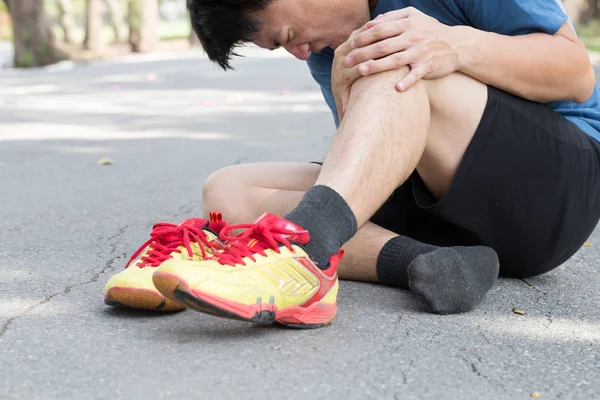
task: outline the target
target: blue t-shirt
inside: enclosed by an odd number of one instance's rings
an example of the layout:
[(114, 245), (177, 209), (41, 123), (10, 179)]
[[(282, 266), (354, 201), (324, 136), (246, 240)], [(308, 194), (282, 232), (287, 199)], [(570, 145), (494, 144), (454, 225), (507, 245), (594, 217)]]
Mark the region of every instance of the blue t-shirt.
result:
[[(387, 12), (411, 6), (449, 26), (466, 25), (485, 31), (512, 36), (538, 32), (555, 34), (565, 22), (570, 21), (560, 0), (400, 0), (379, 0), (378, 4), (371, 14), (372, 18)], [(600, 142), (600, 92), (597, 84), (594, 91), (588, 102), (581, 104), (567, 101), (547, 103), (547, 105), (563, 115), (596, 140)], [(326, 101), (333, 114), (337, 127), (339, 123), (331, 86), (331, 70), (334, 53), (330, 47), (318, 53), (313, 53), (307, 62), (314, 78), (320, 86)]]

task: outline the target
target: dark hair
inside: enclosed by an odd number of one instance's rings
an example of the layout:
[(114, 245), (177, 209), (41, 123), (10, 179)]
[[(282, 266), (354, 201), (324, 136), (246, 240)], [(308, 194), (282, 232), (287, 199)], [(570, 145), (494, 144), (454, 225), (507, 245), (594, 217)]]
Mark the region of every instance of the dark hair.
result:
[(252, 35), (260, 29), (259, 22), (248, 15), (249, 12), (264, 10), (273, 0), (187, 0), (187, 7), (190, 14), (192, 28), (198, 37), (210, 60), (219, 64), (224, 70), (233, 69), (229, 63), (232, 57), (240, 55), (235, 52), (235, 48), (251, 40)]

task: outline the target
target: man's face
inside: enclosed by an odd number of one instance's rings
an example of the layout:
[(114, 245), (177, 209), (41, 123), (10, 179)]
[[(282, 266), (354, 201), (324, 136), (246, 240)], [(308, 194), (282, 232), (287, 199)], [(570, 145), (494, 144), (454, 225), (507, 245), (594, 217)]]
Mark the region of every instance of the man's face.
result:
[(329, 46), (335, 48), (346, 41), (353, 31), (368, 21), (369, 17), (368, 0), (274, 0), (266, 9), (250, 14), (262, 24), (259, 32), (254, 35), (253, 42), (260, 47), (272, 49), (282, 46), (290, 53), (300, 60), (307, 60), (311, 51), (318, 52)]

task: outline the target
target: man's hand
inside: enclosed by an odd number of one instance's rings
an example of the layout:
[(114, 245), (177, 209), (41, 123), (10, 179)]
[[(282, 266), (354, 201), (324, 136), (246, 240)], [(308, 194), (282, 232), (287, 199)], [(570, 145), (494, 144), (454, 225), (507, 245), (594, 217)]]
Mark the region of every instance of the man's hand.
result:
[(341, 123), (350, 95), (350, 90), (353, 83), (363, 75), (359, 71), (359, 66), (348, 67), (346, 64), (346, 56), (352, 51), (351, 42), (359, 33), (369, 29), (365, 24), (363, 27), (353, 32), (349, 39), (336, 48), (332, 68), (332, 72), (331, 76), (332, 82), (332, 89), (338, 113), (338, 118)]
[(458, 70), (460, 66), (457, 54), (451, 41), (453, 34), (451, 27), (445, 25), (414, 8), (410, 7), (380, 15), (368, 23), (349, 39), (352, 50), (345, 57), (346, 66), (350, 69), (358, 68), (358, 72), (362, 75), (369, 75), (410, 65), (411, 72), (401, 81), (396, 84), (397, 90), (404, 91), (415, 85), (422, 78), (434, 79), (444, 77)]

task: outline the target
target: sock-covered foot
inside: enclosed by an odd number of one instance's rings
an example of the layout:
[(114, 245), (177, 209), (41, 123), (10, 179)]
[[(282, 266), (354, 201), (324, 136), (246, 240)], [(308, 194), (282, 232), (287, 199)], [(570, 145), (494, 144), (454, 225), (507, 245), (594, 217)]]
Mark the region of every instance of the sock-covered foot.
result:
[(377, 262), (377, 273), (378, 279), (381, 284), (407, 289), (409, 289), (408, 274), (407, 270), (410, 263), (419, 256), (436, 250), (439, 247), (432, 245), (423, 243), (406, 236), (397, 236), (386, 243), (379, 254)]
[(293, 211), (286, 215), (285, 219), (298, 225), (309, 232), (310, 241), (303, 246), (314, 262), (319, 268), (324, 269), (328, 267), (331, 256), (338, 253), (343, 244), (352, 238), (357, 230), (357, 222), (354, 214), (343, 197), (334, 190), (326, 186), (318, 185), (307, 191), (301, 202)]
[(471, 310), (481, 302), (486, 294), (492, 287), (499, 274), (499, 261), (496, 252), (489, 247), (479, 246), (471, 247), (457, 247), (439, 248), (428, 253), (417, 256), (408, 267), (408, 277), (410, 288), (419, 298), (425, 302), (432, 312), (440, 314), (450, 314), (464, 312)]

